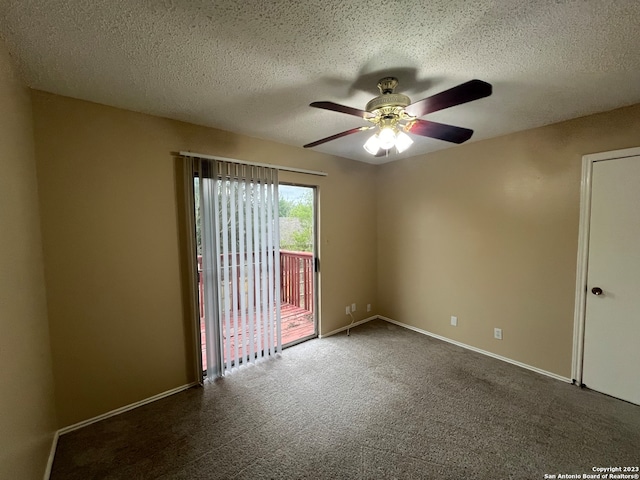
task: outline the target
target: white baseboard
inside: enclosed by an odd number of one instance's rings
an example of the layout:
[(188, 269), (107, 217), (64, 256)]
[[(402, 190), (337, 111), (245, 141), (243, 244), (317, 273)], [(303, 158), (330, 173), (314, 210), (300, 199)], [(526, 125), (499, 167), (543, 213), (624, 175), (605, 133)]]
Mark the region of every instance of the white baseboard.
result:
[(107, 418), (115, 416), (125, 412), (175, 394), (188, 389), (199, 384), (196, 382), (181, 386), (158, 394), (142, 400), (119, 408), (100, 415), (77, 423), (63, 428), (59, 429), (57, 434), (62, 435), (89, 425), (98, 422)]
[(319, 335), (319, 338), (325, 338), (336, 334), (346, 330), (376, 319), (380, 318), (382, 317), (377, 316), (372, 316), (345, 326), (337, 329), (327, 333)]
[(377, 318), (410, 330), (438, 339), (484, 355), (509, 363), (564, 382), (573, 383), (571, 379), (556, 374), (548, 371), (543, 370), (521, 362), (484, 350), (444, 337), (397, 321), (383, 316), (378, 316)]
[(50, 451), (46, 467), (44, 474), (44, 480), (49, 480), (51, 473), (56, 451), (59, 435), (59, 431), (55, 431), (54, 434)]

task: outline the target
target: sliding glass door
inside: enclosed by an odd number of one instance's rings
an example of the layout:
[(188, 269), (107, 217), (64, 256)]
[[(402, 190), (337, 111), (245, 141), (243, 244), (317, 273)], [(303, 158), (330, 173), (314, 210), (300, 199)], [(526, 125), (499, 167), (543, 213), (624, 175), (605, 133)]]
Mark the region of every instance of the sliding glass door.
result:
[(318, 331), (317, 324), (316, 247), (316, 187), (280, 184), (279, 192), (280, 255), (281, 275), (281, 301), (282, 341), (284, 346), (290, 346), (316, 336)]

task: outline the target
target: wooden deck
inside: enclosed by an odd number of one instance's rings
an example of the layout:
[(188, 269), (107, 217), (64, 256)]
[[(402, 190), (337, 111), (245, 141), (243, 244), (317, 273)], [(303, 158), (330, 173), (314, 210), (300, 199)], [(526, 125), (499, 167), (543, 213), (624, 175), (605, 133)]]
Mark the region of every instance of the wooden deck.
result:
[[(314, 290), (315, 274), (313, 252), (303, 252), (280, 250), (280, 285), (282, 342), (283, 346), (314, 334), (314, 307), (315, 299)], [(230, 295), (235, 283), (239, 284), (238, 291), (246, 291), (247, 282), (242, 273), (242, 265), (253, 265), (253, 257), (242, 257), (237, 253), (226, 258), (221, 256), (222, 263), (226, 262), (231, 266), (227, 278), (229, 282), (219, 285), (224, 295), (225, 290)], [(241, 331), (236, 336), (232, 326), (229, 338), (227, 335), (225, 322), (223, 322), (224, 348), (225, 363), (227, 358), (227, 351), (229, 347), (232, 353), (231, 357), (235, 357), (236, 343), (238, 347), (238, 359), (243, 357), (242, 348), (248, 349), (253, 341), (253, 352), (262, 348), (264, 332), (253, 331), (253, 339), (243, 340)], [(206, 368), (206, 348), (204, 324), (204, 296), (205, 284), (202, 268), (202, 256), (198, 256), (197, 261), (199, 292), (199, 299), (201, 322), (201, 341), (203, 353), (203, 368)], [(241, 308), (242, 303), (238, 297), (234, 297), (237, 304), (237, 309)]]
[[(282, 344), (285, 345), (306, 337), (311, 336), (314, 332), (314, 313), (307, 310), (291, 304), (281, 304), (281, 311), (282, 333)], [(203, 320), (201, 317), (201, 341), (202, 349), (203, 369), (206, 369), (206, 352), (205, 329)], [(242, 333), (235, 335), (232, 327), (232, 332), (230, 338), (231, 348), (233, 351), (237, 340), (239, 343), (239, 348), (240, 356), (242, 356)], [(226, 353), (227, 345), (225, 341), (225, 362), (227, 358)]]
[(304, 309), (290, 304), (281, 305), (282, 331), (282, 344), (285, 345), (311, 335), (314, 333), (314, 313)]

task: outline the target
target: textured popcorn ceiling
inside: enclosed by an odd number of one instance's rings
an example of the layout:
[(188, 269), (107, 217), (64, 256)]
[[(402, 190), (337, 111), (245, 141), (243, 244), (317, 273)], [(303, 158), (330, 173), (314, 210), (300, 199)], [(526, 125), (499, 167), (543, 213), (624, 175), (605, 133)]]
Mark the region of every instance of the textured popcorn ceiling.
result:
[[(414, 0), (245, 0), (239, 1), (151, 0), (0, 0), (0, 31), (27, 84), (33, 88), (128, 109), (229, 130), (297, 146), (367, 123), (358, 118), (308, 107), (311, 101), (328, 100), (359, 108), (377, 93), (376, 83), (381, 76), (396, 75), (400, 80), (399, 91), (417, 100), (476, 77), (494, 84), (494, 96), (423, 117), (476, 130), (473, 141), (640, 102), (640, 0)], [(379, 163), (452, 146), (445, 142), (413, 136), (416, 142), (406, 153), (375, 160), (361, 148), (369, 134), (359, 133), (315, 148), (321, 151), (358, 160)]]

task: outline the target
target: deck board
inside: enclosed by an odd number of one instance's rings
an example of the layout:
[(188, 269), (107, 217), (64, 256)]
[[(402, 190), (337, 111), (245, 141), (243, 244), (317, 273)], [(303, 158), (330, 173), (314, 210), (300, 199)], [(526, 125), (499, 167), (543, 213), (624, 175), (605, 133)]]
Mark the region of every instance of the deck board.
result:
[[(283, 304), (281, 307), (281, 322), (282, 344), (285, 345), (303, 338), (313, 335), (314, 331), (314, 313), (290, 304)], [(242, 354), (242, 333), (240, 332), (236, 335), (232, 326), (230, 339), (231, 351), (235, 350), (236, 341), (240, 342), (238, 348), (240, 357)], [(203, 362), (203, 369), (206, 369), (206, 344), (205, 335), (204, 318), (201, 318), (201, 339)], [(227, 343), (225, 340), (225, 363), (227, 360)], [(226, 322), (223, 322), (223, 334), (226, 334)], [(254, 329), (254, 341), (256, 341), (257, 329)], [(257, 347), (255, 342), (254, 344), (254, 351)], [(234, 319), (230, 319), (232, 324)]]

